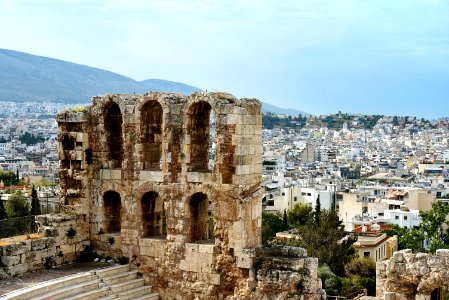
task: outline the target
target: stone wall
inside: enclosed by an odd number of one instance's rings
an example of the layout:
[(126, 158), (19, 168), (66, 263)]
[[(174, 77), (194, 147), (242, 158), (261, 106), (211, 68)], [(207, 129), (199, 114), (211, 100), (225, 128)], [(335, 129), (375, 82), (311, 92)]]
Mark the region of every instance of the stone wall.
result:
[[(4, 241), (10, 241), (5, 245), (0, 247), (0, 279), (15, 276), (45, 268), (72, 262), (76, 259), (77, 254), (84, 249), (84, 246), (89, 244), (88, 227), (83, 216), (75, 215), (43, 215), (35, 217), (39, 227), (39, 231), (45, 237), (20, 240), (8, 239), (4, 239)], [(67, 233), (70, 228), (74, 229), (77, 233), (72, 237), (68, 237)]]
[(241, 265), (237, 263), (247, 249), (254, 249), (261, 246), (262, 181), (262, 126), (261, 103), (255, 99), (238, 99), (228, 93), (197, 93), (187, 96), (171, 93), (151, 93), (143, 95), (109, 95), (93, 98), (92, 104), (83, 112), (68, 111), (57, 115), (59, 145), (61, 196), (65, 211), (85, 214), (89, 230), (89, 238), (97, 251), (107, 251), (107, 236), (115, 237), (114, 255), (125, 255), (143, 272), (147, 283), (165, 299), (217, 299), (235, 296), (237, 284), (248, 279), (254, 267), (250, 264)]
[(425, 299), (440, 299), (437, 295), (443, 290), (449, 290), (449, 250), (445, 249), (437, 250), (435, 255), (431, 255), (423, 253), (414, 254), (408, 249), (395, 252), (390, 260), (378, 262), (376, 266), (377, 271), (376, 280), (376, 295), (379, 297), (383, 296), (387, 300)]

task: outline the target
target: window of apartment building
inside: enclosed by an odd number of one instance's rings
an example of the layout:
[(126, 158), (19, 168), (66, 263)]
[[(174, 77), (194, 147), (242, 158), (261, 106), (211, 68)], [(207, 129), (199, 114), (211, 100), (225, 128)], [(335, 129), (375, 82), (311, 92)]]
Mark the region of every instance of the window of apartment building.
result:
[(370, 256), (370, 252), (365, 251), (364, 253), (364, 257), (367, 258), (371, 257)]
[(406, 216), (404, 216), (404, 220), (407, 220), (409, 218)]
[(295, 195), (294, 199), (295, 203), (297, 201), (297, 197)]
[(302, 192), (301, 195), (304, 196), (307, 194), (304, 192)]
[(385, 213), (382, 212), (378, 213), (378, 216), (384, 216), (384, 214)]
[(311, 193), (307, 193), (307, 196), (311, 196)]
[(285, 192), (282, 192), (282, 196), (285, 196)]
[(399, 220), (399, 216), (395, 216), (395, 219), (398, 220)]

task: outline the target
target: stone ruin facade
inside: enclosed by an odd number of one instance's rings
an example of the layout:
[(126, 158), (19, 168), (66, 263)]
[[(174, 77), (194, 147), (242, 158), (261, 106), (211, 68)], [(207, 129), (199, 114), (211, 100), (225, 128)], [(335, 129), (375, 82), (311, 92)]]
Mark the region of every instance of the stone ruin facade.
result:
[(409, 300), (413, 299), (424, 300), (439, 300), (448, 299), (449, 295), (449, 249), (443, 249), (437, 250), (435, 255), (431, 255), (424, 253), (415, 254), (409, 249), (395, 252), (390, 260), (377, 262), (376, 269), (376, 293), (377, 297), (387, 300)]
[(197, 93), (187, 96), (171, 93), (150, 93), (143, 95), (109, 95), (93, 98), (92, 105), (82, 109), (61, 113), (57, 116), (59, 145), (61, 200), (65, 211), (84, 215), (89, 228), (89, 241), (99, 253), (113, 253), (115, 257), (126, 256), (143, 273), (147, 283), (165, 299), (319, 299), (324, 296), (316, 271), (318, 262), (316, 258), (308, 258), (304, 250), (296, 248), (280, 248), (264, 249), (261, 245), (262, 190), (261, 186), (262, 132), (261, 103), (255, 99), (237, 99), (228, 93)]

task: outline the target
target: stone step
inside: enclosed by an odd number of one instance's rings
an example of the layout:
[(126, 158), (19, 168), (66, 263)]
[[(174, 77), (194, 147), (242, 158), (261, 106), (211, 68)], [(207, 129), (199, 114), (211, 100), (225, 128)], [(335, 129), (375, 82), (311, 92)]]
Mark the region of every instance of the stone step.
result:
[(31, 287), (22, 289), (6, 294), (3, 299), (13, 300), (24, 299), (30, 299), (34, 297), (38, 297), (43, 295), (70, 285), (75, 285), (92, 280), (92, 273), (88, 272), (67, 276), (52, 280), (37, 284)]
[(119, 274), (123, 272), (127, 272), (131, 269), (130, 268), (129, 264), (125, 265), (119, 265), (108, 268), (94, 270), (90, 272), (94, 275), (98, 275), (101, 279), (102, 278), (114, 275)]
[(135, 279), (137, 279), (137, 271), (129, 271), (129, 272), (118, 274), (117, 274), (102, 278), (101, 280), (105, 283), (109, 285), (112, 285), (117, 284), (123, 282), (129, 281)]
[(135, 300), (159, 300), (159, 294), (157, 293), (152, 293), (150, 294), (149, 294), (142, 296), (138, 298), (132, 299)]
[(113, 295), (104, 296), (106, 297), (97, 298), (97, 300), (105, 300), (118, 299), (118, 295), (116, 294), (111, 294)]
[(141, 297), (145, 295), (151, 294), (151, 286), (143, 286), (135, 288), (126, 291), (124, 292), (118, 293), (118, 297), (120, 300), (127, 299), (135, 299), (139, 297)]
[(122, 293), (126, 291), (144, 286), (144, 280), (143, 278), (140, 278), (136, 279), (121, 283), (109, 286), (113, 294), (120, 293)]
[(109, 296), (107, 295), (111, 292), (110, 291), (109, 287), (105, 286), (91, 291), (75, 295), (75, 296), (69, 298), (65, 298), (65, 300), (94, 300), (99, 298), (102, 297)]
[(78, 294), (96, 289), (100, 287), (103, 283), (98, 279), (90, 281), (68, 286), (52, 291), (41, 296), (33, 299), (34, 300), (58, 300), (68, 298)]

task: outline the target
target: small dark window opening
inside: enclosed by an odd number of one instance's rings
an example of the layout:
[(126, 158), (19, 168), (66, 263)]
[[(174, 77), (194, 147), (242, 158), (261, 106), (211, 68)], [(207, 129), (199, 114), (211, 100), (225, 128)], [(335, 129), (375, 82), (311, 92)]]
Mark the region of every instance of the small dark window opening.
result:
[(160, 236), (166, 234), (166, 229), (164, 209), (163, 201), (156, 192), (148, 192), (143, 195), (141, 202), (142, 212), (143, 229), (142, 233), (143, 237)]
[(106, 232), (109, 233), (120, 232), (121, 228), (121, 203), (120, 194), (113, 191), (109, 191), (104, 194), (104, 215)]
[(200, 193), (196, 193), (191, 196), (189, 203), (190, 216), (190, 242), (193, 242), (203, 240), (207, 240), (209, 231), (209, 216), (208, 212), (209, 202), (206, 194)]

